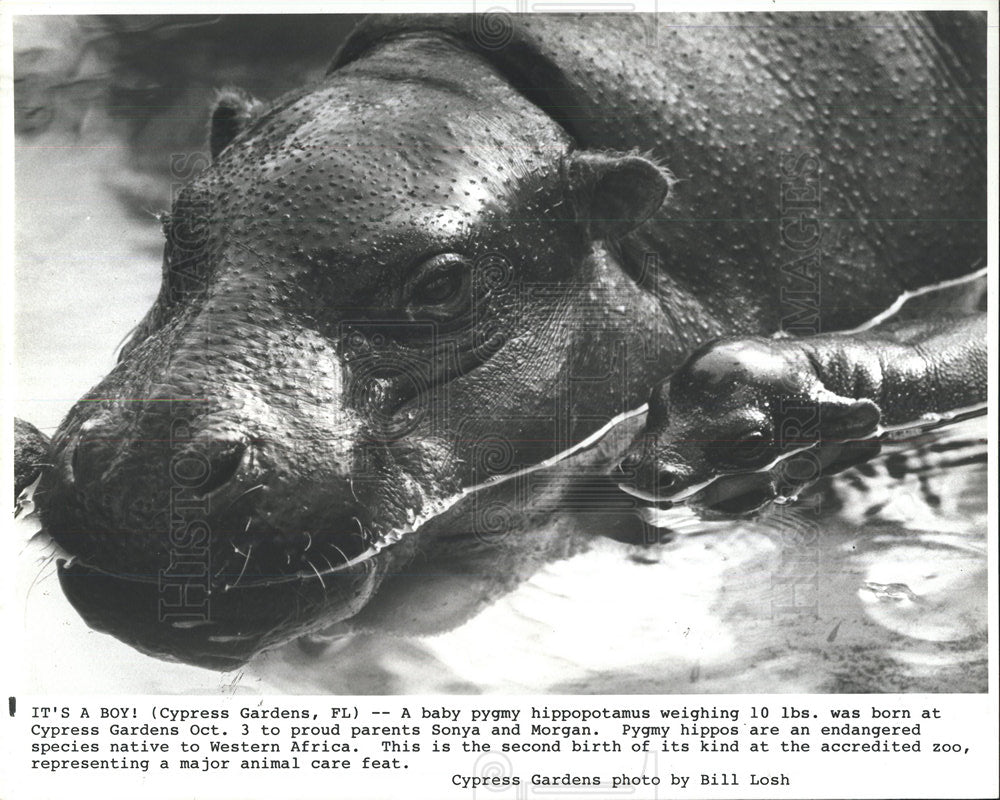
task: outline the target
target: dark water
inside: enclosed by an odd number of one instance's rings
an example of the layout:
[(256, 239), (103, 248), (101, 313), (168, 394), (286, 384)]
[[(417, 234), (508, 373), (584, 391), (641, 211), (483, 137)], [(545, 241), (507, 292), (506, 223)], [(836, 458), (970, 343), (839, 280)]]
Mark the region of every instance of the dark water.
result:
[[(47, 548), (31, 521), (20, 522), (19, 597), (24, 597), (26, 686), (33, 690), (136, 692), (490, 692), (986, 691), (986, 420), (981, 418), (921, 438), (921, 444), (894, 448), (875, 463), (824, 482), (794, 505), (776, 506), (755, 522), (680, 525), (683, 534), (668, 544), (643, 549), (596, 537), (589, 552), (553, 564), (459, 629), (430, 639), (360, 636), (335, 642), (322, 654), (307, 654), (295, 645), (263, 655), (238, 673), (227, 675), (154, 661), (86, 628), (62, 597)], [(338, 18), (288, 19), (265, 36), (245, 19), (21, 18), (15, 26), (17, 124), (17, 413), (50, 433), (77, 397), (112, 368), (116, 347), (149, 306), (158, 288), (160, 235), (155, 215), (201, 163), (205, 114), (216, 86), (247, 85), (266, 98), (321, 72), (351, 20)]]

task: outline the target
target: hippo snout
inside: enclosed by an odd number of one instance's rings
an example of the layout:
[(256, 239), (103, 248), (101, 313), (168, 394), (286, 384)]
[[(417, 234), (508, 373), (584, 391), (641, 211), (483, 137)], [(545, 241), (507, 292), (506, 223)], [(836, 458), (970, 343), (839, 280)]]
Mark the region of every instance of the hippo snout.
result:
[(108, 631), (149, 653), (228, 668), (262, 648), (356, 613), (380, 582), (376, 526), (354, 458), (357, 439), (344, 414), (299, 415), (248, 391), (238, 392), (222, 378), (194, 393), (139, 398), (121, 397), (121, 374), (115, 376), (117, 399), (108, 386), (98, 388), (72, 411), (53, 441), (51, 466), (42, 476), (43, 521), (51, 536), (73, 559), (60, 567), (60, 579), (68, 598), (93, 627)]
[[(253, 446), (246, 435), (235, 433), (217, 433), (209, 432), (188, 447), (170, 448), (171, 473), (179, 485), (188, 488), (193, 496), (204, 497), (228, 486), (240, 484), (238, 472), (252, 461)], [(62, 451), (63, 473), (66, 480), (79, 491), (95, 490), (99, 487), (114, 456), (113, 443), (83, 433), (72, 438)]]
[(268, 581), (294, 572), (328, 569), (350, 561), (370, 548), (370, 524), (363, 509), (352, 495), (349, 465), (332, 458), (309, 474), (292, 447), (302, 436), (287, 430), (285, 442), (276, 434), (252, 433), (216, 419), (191, 420), (178, 413), (167, 427), (119, 424), (85, 425), (55, 442), (57, 469), (47, 477), (46, 490), (54, 496), (46, 505), (46, 521), (55, 540), (70, 553), (109, 571), (156, 574), (170, 564), (177, 543), (201, 543), (217, 589), (238, 581)]
[(652, 444), (637, 441), (613, 470), (613, 475), (623, 490), (649, 502), (661, 503), (670, 500), (697, 481), (697, 477), (691, 468), (678, 460), (670, 458), (668, 453), (661, 452)]

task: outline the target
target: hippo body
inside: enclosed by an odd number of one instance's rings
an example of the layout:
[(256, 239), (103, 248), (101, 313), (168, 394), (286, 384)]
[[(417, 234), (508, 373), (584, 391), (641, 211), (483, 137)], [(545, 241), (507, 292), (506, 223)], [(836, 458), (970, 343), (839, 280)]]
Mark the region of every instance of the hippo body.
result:
[[(718, 336), (763, 335), (785, 328), (843, 329), (867, 320), (907, 289), (971, 272), (985, 256), (985, 23), (973, 15), (794, 14), (748, 19), (739, 15), (523, 15), (492, 29), (489, 16), (377, 16), (362, 25), (337, 55), (327, 77), (264, 106), (236, 92), (223, 97), (212, 118), (212, 165), (180, 193), (164, 222), (164, 279), (158, 299), (125, 348), (114, 371), (70, 412), (53, 439), (52, 468), (44, 473), (43, 523), (75, 560), (61, 569), (63, 588), (88, 621), (155, 655), (230, 668), (262, 649), (340, 621), (357, 628), (435, 631), (457, 624), (548, 561), (584, 545), (558, 512), (563, 483), (531, 495), (512, 476), (552, 459), (632, 409), (697, 346)], [(606, 471), (618, 453), (598, 446), (584, 459), (591, 470)]]
[[(490, 37), (472, 17), (456, 16), (427, 19), (418, 15), (371, 17), (334, 59), (335, 70), (386, 38), (433, 28), (478, 53), (571, 136), (577, 149), (641, 150), (663, 163), (677, 179), (669, 202), (621, 244), (620, 264), (662, 299), (672, 338), (704, 340), (706, 330), (755, 333), (779, 330), (802, 312), (802, 293), (818, 285), (820, 328), (850, 328), (878, 314), (905, 291), (969, 272), (985, 259), (985, 33), (969, 18), (931, 14), (880, 15), (812, 13), (743, 16), (730, 14), (612, 15), (595, 25), (594, 15), (525, 15)], [(652, 253), (657, 261), (653, 269), (642, 256)]]

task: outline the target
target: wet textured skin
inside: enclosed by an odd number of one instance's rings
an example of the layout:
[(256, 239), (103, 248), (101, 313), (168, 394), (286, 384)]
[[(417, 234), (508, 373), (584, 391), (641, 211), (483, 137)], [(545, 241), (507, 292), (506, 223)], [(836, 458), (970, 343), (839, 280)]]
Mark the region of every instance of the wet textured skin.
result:
[(771, 339), (759, 337), (718, 340), (700, 348), (669, 378), (661, 382), (651, 393), (645, 427), (635, 438), (617, 470), (625, 488), (651, 501), (680, 500), (719, 476), (763, 471), (761, 479), (749, 479), (748, 487), (762, 492), (767, 481), (771, 500), (778, 489), (767, 470), (780, 456), (819, 444), (845, 442), (823, 465), (827, 474), (878, 452), (868, 442), (849, 444), (851, 440), (873, 439), (881, 428), (917, 423), (925, 417), (986, 404), (988, 384), (986, 314), (976, 313), (967, 316), (891, 324), (858, 334)]
[[(853, 327), (885, 309), (901, 292), (961, 274), (985, 259), (985, 22), (966, 15), (816, 14), (740, 15), (711, 14), (630, 15), (595, 31), (587, 15), (529, 16), (508, 32), (474, 38), (469, 17), (448, 17), (437, 23), (503, 69), (511, 82), (563, 124), (581, 146), (648, 150), (678, 177), (670, 202), (626, 243), (626, 267), (639, 273), (645, 251), (658, 254), (660, 271), (649, 283), (664, 296), (664, 312), (677, 335), (704, 341), (714, 332), (776, 330), (803, 310), (801, 293), (818, 289), (819, 319), (824, 328)], [(428, 25), (418, 17), (375, 17), (339, 55), (338, 64), (389, 32)], [(507, 43), (494, 50), (484, 45), (495, 40)]]
[[(567, 523), (519, 497), (510, 483), (488, 493), (516, 517), (498, 538), (466, 502), (444, 511), (460, 490), (555, 454), (629, 408), (700, 343), (721, 335), (769, 333), (803, 305), (785, 290), (815, 293), (819, 318), (847, 327), (889, 304), (902, 290), (970, 270), (985, 253), (984, 98), (974, 49), (927, 16), (777, 16), (747, 27), (740, 18), (664, 16), (649, 47), (649, 18), (522, 17), (503, 48), (485, 47), (470, 17), (375, 17), (348, 41), (326, 79), (259, 108), (229, 96), (214, 116), (214, 164), (181, 192), (164, 224), (167, 240), (161, 294), (110, 374), (71, 411), (54, 438), (54, 468), (46, 472), (43, 520), (55, 539), (78, 558), (61, 572), (65, 591), (89, 621), (156, 655), (230, 667), (264, 647), (348, 617), (354, 626), (430, 632), (458, 623), (545, 562), (580, 547)], [(820, 179), (823, 214), (779, 219), (781, 193)], [(164, 607), (163, 592), (186, 583), (211, 591), (206, 609)], [(200, 578), (176, 579), (178, 562)]]

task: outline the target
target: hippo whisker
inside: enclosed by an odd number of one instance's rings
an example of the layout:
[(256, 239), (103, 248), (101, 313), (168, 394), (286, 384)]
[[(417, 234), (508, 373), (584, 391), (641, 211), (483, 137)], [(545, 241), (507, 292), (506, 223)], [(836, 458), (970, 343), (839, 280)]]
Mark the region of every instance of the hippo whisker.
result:
[(320, 555), (320, 556), (327, 564), (330, 571), (334, 571), (335, 569), (331, 562), (330, 562), (328, 558), (327, 558), (321, 554)]
[[(331, 548), (338, 552), (343, 559), (345, 563), (350, 561), (350, 559), (343, 550), (336, 545), (331, 542), (328, 542), (327, 545)], [(332, 565), (330, 565), (332, 570)]]
[(264, 488), (266, 484), (260, 483), (262, 484), (257, 484), (247, 489), (236, 497), (227, 505), (223, 511), (223, 513), (231, 508), (238, 502), (252, 493)]
[(265, 484), (261, 483), (249, 488), (236, 497), (233, 502), (235, 502), (243, 498), (256, 491), (263, 489), (265, 486)]
[(114, 348), (114, 357), (117, 361), (122, 350), (129, 342), (141, 325), (137, 324), (127, 331)]
[(57, 560), (58, 552), (55, 551), (45, 556), (44, 556), (39, 565), (38, 570), (27, 590), (27, 595), (30, 596), (35, 586), (57, 573), (57, 570), (46, 570), (51, 567), (57, 566)]
[(307, 559), (307, 563), (314, 572), (316, 576), (324, 590), (327, 588), (325, 583), (320, 572), (316, 567), (311, 561)]
[(213, 579), (217, 579), (225, 573), (229, 563), (229, 557), (227, 557), (223, 560), (222, 564), (217, 572), (213, 574)]
[(236, 587), (239, 583), (244, 575), (250, 560), (253, 549), (253, 545), (250, 545), (246, 553), (243, 553), (234, 547), (234, 551), (245, 557), (244, 563), (236, 580), (232, 585), (227, 585), (225, 588), (226, 591)]
[(351, 536), (358, 536), (363, 542), (367, 542), (371, 540), (370, 532), (366, 530), (363, 524), (357, 516), (351, 518), (357, 523), (358, 529), (358, 533), (351, 532)]

